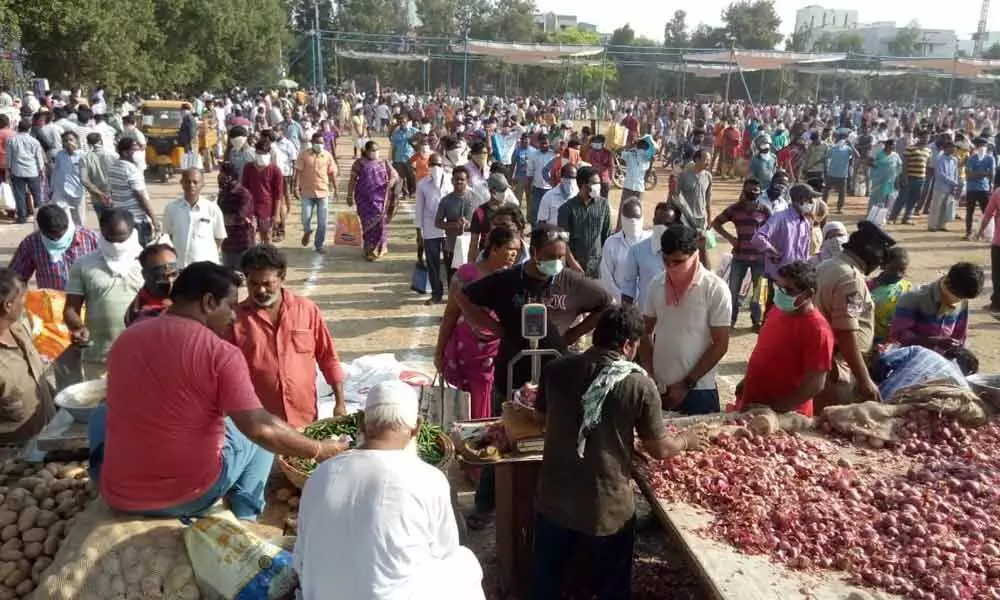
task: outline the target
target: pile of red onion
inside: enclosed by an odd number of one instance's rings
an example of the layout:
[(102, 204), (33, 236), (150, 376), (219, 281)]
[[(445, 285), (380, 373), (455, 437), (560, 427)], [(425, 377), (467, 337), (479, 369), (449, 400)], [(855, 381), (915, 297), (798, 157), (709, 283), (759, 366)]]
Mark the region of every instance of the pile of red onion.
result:
[(947, 419), (922, 411), (912, 413), (900, 429), (901, 441), (885, 449), (863, 451), (869, 460), (856, 461), (835, 458), (844, 451), (844, 444), (778, 432), (770, 436), (720, 437), (705, 452), (685, 454), (647, 466), (646, 475), (659, 498), (696, 505), (715, 514), (705, 533), (750, 554), (765, 554), (795, 569), (847, 571), (851, 582), (920, 600), (1000, 599), (1000, 424), (995, 422), (970, 430)]

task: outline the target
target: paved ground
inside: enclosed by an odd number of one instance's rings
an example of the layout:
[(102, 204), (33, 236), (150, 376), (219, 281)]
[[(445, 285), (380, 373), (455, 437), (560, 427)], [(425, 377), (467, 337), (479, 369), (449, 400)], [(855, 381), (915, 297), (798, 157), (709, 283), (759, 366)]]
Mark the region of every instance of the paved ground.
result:
[[(298, 208), (293, 209), (284, 248), (291, 266), (287, 281), (290, 288), (313, 299), (323, 311), (343, 359), (350, 360), (364, 354), (392, 352), (400, 360), (431, 375), (433, 350), (442, 307), (424, 307), (423, 298), (409, 290), (409, 278), (415, 259), (415, 238), (410, 205), (404, 206), (391, 226), (390, 254), (378, 263), (365, 262), (360, 249), (330, 246), (337, 211), (348, 210), (341, 199), (331, 207), (327, 254), (320, 255), (297, 244), (301, 234)], [(917, 226), (890, 226), (889, 230), (911, 253), (910, 279), (918, 283), (932, 280), (946, 271), (951, 264), (964, 259), (989, 267), (989, 246), (984, 243), (961, 242), (960, 223), (954, 223), (948, 233), (924, 232), (922, 219)], [(1000, 323), (983, 309), (989, 288), (983, 298), (972, 302), (970, 346), (978, 354), (984, 372), (1000, 371)], [(642, 532), (637, 564), (662, 577), (664, 572), (683, 578), (689, 571), (656, 528)], [(741, 314), (740, 329), (734, 334), (729, 353), (720, 366), (722, 398), (731, 399), (733, 386), (744, 371), (756, 337), (749, 329), (748, 317)], [(491, 598), (498, 597), (493, 590), (496, 573), (490, 531), (486, 531), (469, 540), (484, 562)], [(33, 225), (0, 225), (0, 262), (6, 263), (20, 239), (32, 231)], [(161, 213), (165, 204), (182, 193), (175, 179), (169, 184), (150, 184), (154, 207)], [(739, 190), (734, 182), (718, 182), (713, 196), (716, 212), (736, 199)], [(845, 216), (833, 216), (848, 223), (849, 228), (864, 215), (865, 199), (850, 198)], [(667, 176), (661, 172), (659, 188), (646, 194), (646, 219), (651, 219), (653, 205), (664, 198)], [(697, 590), (690, 582), (673, 593), (670, 598), (699, 597)], [(214, 176), (208, 175), (205, 195), (215, 197)], [(338, 150), (341, 156), (350, 156), (350, 147), (343, 143)], [(350, 160), (340, 160), (341, 172), (349, 172)], [(472, 502), (467, 492), (462, 494), (462, 505), (467, 508)], [(343, 176), (339, 186), (342, 194), (347, 188)], [(617, 207), (619, 193), (615, 191), (611, 202)], [(713, 252), (716, 261), (722, 252), (721, 247)], [(97, 227), (92, 212), (87, 221)]]

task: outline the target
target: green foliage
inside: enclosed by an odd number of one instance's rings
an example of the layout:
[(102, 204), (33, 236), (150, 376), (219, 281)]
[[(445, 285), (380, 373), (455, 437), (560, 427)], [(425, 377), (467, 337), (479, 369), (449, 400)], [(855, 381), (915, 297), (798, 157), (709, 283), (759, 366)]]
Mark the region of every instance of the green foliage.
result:
[(919, 43), (921, 39), (921, 32), (916, 22), (911, 24), (898, 30), (895, 38), (889, 45), (889, 51), (892, 56), (910, 57), (919, 55)]
[(737, 48), (748, 49), (771, 50), (782, 41), (783, 37), (779, 30), (781, 20), (776, 11), (774, 0), (738, 0), (730, 4), (728, 8), (723, 11), (722, 16), (725, 31)]
[(982, 58), (994, 60), (996, 59), (1000, 59), (1000, 43), (995, 43), (984, 51)]
[(864, 41), (862, 37), (856, 33), (850, 32), (845, 32), (833, 34), (824, 31), (813, 43), (811, 50), (815, 52), (863, 53), (864, 49)]
[(673, 15), (670, 21), (665, 24), (664, 31), (664, 46), (668, 48), (686, 48), (690, 40), (686, 23), (686, 11), (682, 10), (676, 10)]

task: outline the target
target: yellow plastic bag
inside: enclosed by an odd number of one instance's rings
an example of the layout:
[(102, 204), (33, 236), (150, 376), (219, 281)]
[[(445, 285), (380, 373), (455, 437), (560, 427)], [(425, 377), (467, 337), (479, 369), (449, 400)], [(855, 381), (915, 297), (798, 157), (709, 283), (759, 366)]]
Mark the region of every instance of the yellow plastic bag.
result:
[(71, 343), (70, 333), (63, 320), (63, 312), (67, 298), (63, 291), (48, 289), (34, 289), (26, 291), (25, 298), (25, 313), (30, 329), (35, 347), (44, 358), (51, 360), (57, 359)]
[(359, 216), (353, 212), (340, 212), (337, 216), (335, 235), (335, 245), (359, 247), (362, 246), (362, 228)]
[(291, 553), (275, 545), (261, 539), (234, 520), (217, 516), (208, 516), (195, 521), (184, 533), (185, 546), (195, 572), (195, 577), (204, 600), (277, 600), (291, 597), (298, 584)]

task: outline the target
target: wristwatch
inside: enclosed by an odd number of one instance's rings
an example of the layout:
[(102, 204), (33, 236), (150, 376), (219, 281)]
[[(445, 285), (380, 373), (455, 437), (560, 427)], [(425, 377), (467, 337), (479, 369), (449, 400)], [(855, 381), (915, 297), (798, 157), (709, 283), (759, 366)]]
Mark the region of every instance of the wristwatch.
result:
[(697, 383), (697, 379), (695, 379), (690, 376), (685, 376), (682, 381), (685, 386), (689, 390), (693, 389)]

